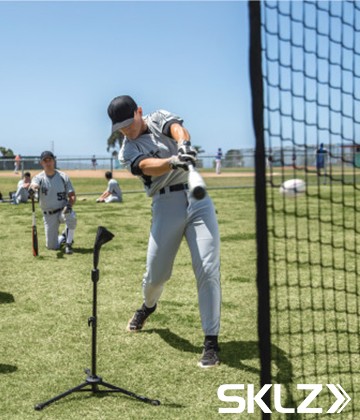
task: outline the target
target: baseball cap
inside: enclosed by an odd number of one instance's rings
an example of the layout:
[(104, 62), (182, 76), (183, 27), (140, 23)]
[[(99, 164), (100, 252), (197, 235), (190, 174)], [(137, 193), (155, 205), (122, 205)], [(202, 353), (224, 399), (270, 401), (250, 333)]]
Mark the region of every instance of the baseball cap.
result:
[(41, 153), (40, 160), (44, 160), (46, 158), (50, 158), (55, 159), (55, 158), (54, 154), (50, 151), (45, 151)]
[(107, 111), (109, 116), (112, 121), (112, 133), (120, 129), (129, 126), (133, 122), (134, 118), (134, 113), (138, 108), (136, 103), (130, 96), (126, 95), (122, 95), (114, 98), (110, 103)]

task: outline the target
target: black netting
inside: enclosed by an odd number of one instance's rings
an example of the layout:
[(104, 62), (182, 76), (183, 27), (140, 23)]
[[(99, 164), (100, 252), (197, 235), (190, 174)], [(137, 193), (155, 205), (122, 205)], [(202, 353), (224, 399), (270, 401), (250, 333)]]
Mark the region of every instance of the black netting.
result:
[[(261, 53), (262, 63), (264, 146), (266, 157), (267, 211), (272, 365), (272, 381), (289, 385), (284, 400), (296, 404), (303, 400), (303, 395), (292, 385), (302, 383), (340, 384), (352, 399), (337, 418), (360, 418), (360, 282), (359, 278), (360, 262), (360, 3), (351, 1), (289, 1), (261, 1)], [(322, 407), (325, 414), (335, 400), (333, 394), (324, 390), (313, 406)], [(306, 183), (305, 192), (286, 188), (286, 194), (279, 191), (283, 182), (299, 178)]]

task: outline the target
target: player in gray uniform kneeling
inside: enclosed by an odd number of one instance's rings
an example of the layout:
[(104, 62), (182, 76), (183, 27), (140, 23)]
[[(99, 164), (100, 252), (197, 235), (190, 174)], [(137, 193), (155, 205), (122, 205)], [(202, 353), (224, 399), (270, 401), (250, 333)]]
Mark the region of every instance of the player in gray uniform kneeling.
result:
[[(29, 191), (30, 194), (34, 194), (34, 190), (38, 190), (39, 194), (39, 202), (43, 215), (46, 239), (46, 248), (53, 250), (58, 250), (64, 242), (65, 244), (65, 254), (73, 254), (72, 245), (74, 236), (74, 232), (77, 224), (76, 215), (72, 208), (76, 200), (75, 192), (69, 177), (64, 173), (55, 169), (55, 157), (51, 151), (44, 151), (40, 157), (40, 161), (43, 171), (38, 174), (32, 179)], [(59, 229), (60, 223), (65, 223), (66, 227), (63, 233), (59, 236)]]
[(203, 353), (198, 366), (205, 368), (213, 367), (219, 364), (218, 336), (220, 327), (221, 290), (220, 283), (220, 241), (217, 221), (214, 206), (208, 194), (201, 200), (197, 200), (188, 192), (188, 164), (195, 165), (197, 151), (190, 145), (190, 136), (181, 118), (167, 111), (160, 110), (145, 116), (131, 97), (125, 95), (114, 98), (108, 108), (108, 114), (112, 121), (112, 132), (119, 131), (125, 136), (119, 155), (120, 162), (143, 181), (147, 195), (152, 198), (152, 222), (147, 255), (146, 272), (143, 278), (143, 304), (129, 321), (126, 331), (133, 332), (141, 330), (146, 320), (155, 310), (166, 282), (171, 276), (174, 260), (183, 237), (185, 237), (191, 252), (193, 270), (197, 281), (198, 298), (202, 327), (205, 336)]

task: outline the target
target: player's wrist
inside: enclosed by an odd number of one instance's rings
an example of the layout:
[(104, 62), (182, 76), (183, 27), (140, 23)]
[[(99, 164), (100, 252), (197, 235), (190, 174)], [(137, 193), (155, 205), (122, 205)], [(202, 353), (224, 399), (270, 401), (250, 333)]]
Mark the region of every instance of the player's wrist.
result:
[(167, 163), (170, 171), (177, 169), (176, 165), (175, 167), (174, 164), (174, 156), (170, 157), (168, 160), (167, 158)]
[(191, 142), (190, 139), (182, 139), (178, 140), (178, 148), (180, 148), (182, 146), (191, 146)]

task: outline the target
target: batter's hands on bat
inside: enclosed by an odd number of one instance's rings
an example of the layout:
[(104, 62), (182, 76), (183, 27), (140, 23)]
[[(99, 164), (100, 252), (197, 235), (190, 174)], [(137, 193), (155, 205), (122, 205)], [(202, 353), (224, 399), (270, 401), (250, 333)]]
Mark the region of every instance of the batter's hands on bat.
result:
[(178, 149), (178, 154), (183, 155), (190, 155), (194, 157), (196, 160), (197, 154), (197, 150), (193, 147), (191, 145), (190, 141), (184, 141)]
[(29, 187), (28, 192), (30, 198), (34, 197), (35, 193), (35, 192), (31, 187), (30, 189)]
[(189, 170), (189, 166), (190, 164), (194, 166), (195, 166), (196, 162), (196, 158), (195, 157), (191, 155), (183, 154), (182, 155), (178, 154), (177, 156), (172, 156), (170, 159), (169, 164), (172, 170), (173, 169), (177, 169), (179, 168), (184, 170), (187, 171)]
[(195, 168), (196, 164), (196, 156), (195, 156), (192, 154), (182, 154), (178, 153), (178, 159), (182, 162), (187, 162), (189, 164), (193, 165)]

